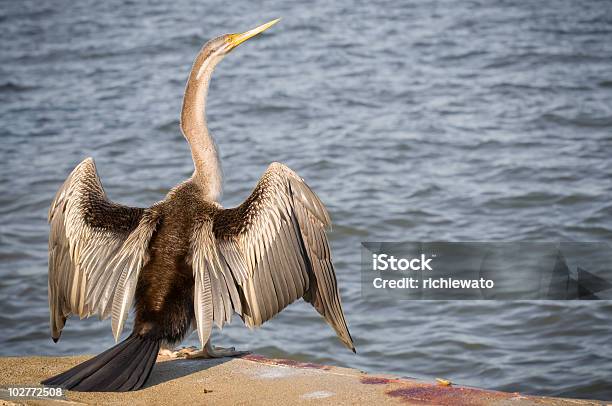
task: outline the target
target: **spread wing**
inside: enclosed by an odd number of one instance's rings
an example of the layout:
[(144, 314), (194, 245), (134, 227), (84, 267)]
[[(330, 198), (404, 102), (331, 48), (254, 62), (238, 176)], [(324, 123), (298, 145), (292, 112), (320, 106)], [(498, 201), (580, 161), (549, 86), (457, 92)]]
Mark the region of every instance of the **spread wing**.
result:
[(51, 334), (54, 341), (58, 341), (66, 320), (73, 313), (83, 318), (95, 314), (104, 319), (112, 314), (113, 335), (118, 339), (132, 302), (139, 271), (147, 260), (147, 249), (149, 240), (155, 229), (159, 216), (156, 205), (149, 209), (134, 208), (117, 204), (108, 200), (98, 177), (93, 159), (87, 158), (76, 167), (56, 194), (49, 211), (50, 232), (49, 241), (49, 271), (48, 278)]
[(297, 174), (283, 164), (273, 163), (264, 174), (247, 200), (236, 208), (219, 210), (212, 221), (201, 223), (196, 232), (193, 249), (193, 267), (196, 281), (195, 308), (198, 333), (203, 346), (208, 339), (213, 322), (221, 327), (223, 323), (228, 322), (233, 311), (241, 315), (248, 327), (258, 326), (274, 316), (291, 303), (301, 297), (310, 302), (334, 329), (343, 343), (349, 348), (355, 350), (345, 321), (325, 230), (331, 223), (328, 213), (319, 199)]

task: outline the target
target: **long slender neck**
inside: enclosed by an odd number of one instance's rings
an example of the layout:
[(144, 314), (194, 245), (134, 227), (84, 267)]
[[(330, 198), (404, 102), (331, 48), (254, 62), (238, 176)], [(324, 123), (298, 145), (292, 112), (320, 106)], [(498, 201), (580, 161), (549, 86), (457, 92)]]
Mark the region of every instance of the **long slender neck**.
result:
[(192, 179), (200, 185), (208, 199), (214, 201), (220, 198), (222, 191), (222, 173), (217, 148), (206, 124), (206, 100), (210, 81), (214, 68), (221, 58), (201, 53), (196, 59), (186, 86), (181, 115), (181, 129), (190, 146), (195, 169)]

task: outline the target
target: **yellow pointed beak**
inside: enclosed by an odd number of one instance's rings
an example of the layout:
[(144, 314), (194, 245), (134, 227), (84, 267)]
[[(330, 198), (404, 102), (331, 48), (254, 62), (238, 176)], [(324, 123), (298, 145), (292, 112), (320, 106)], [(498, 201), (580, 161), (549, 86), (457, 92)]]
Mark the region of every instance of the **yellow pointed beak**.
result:
[(255, 28), (240, 34), (231, 34), (228, 41), (231, 48), (232, 49), (236, 47), (247, 40), (257, 35), (266, 30), (281, 20), (279, 18), (259, 26)]

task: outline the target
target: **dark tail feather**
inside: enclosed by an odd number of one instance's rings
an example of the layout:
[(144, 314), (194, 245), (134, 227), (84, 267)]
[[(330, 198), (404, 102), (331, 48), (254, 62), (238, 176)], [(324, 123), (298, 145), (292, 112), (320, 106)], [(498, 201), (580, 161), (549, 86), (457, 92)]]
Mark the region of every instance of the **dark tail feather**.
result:
[(41, 382), (45, 386), (58, 386), (68, 390), (99, 392), (105, 391), (116, 392), (138, 390), (146, 383), (155, 363), (160, 344), (157, 340), (142, 337), (133, 333), (125, 340), (95, 357), (78, 365), (71, 369)]

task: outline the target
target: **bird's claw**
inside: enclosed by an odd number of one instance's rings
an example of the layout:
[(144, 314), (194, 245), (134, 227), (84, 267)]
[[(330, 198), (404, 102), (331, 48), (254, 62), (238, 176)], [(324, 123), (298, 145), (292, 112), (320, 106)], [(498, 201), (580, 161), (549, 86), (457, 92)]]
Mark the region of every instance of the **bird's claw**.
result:
[(198, 359), (196, 358), (209, 359), (227, 357), (235, 357), (251, 353), (248, 351), (238, 351), (233, 347), (226, 348), (214, 346), (212, 344), (208, 344), (202, 349), (193, 346), (189, 347), (186, 347), (172, 353), (169, 357), (175, 358)]
[[(198, 354), (205, 352), (204, 358), (215, 358), (230, 357), (234, 357), (249, 354), (249, 351), (238, 351), (233, 347), (225, 348), (211, 345), (206, 347), (203, 351), (198, 352)], [(195, 355), (188, 355), (187, 358), (199, 358), (199, 356)]]

